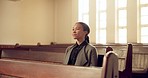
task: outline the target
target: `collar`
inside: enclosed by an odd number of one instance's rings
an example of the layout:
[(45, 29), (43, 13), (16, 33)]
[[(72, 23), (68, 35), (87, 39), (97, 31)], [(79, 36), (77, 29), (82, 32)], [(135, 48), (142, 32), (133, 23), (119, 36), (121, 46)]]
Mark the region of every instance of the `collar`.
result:
[(88, 42), (84, 41), (79, 45), (78, 44), (76, 41), (75, 46), (83, 46), (88, 44)]

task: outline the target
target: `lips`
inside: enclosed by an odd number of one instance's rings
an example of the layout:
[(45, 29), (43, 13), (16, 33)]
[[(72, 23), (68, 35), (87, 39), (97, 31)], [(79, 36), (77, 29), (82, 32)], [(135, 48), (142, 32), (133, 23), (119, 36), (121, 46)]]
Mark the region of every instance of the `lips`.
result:
[(77, 36), (77, 34), (73, 33), (72, 35), (75, 39)]
[(74, 33), (71, 35), (75, 36), (78, 34)]

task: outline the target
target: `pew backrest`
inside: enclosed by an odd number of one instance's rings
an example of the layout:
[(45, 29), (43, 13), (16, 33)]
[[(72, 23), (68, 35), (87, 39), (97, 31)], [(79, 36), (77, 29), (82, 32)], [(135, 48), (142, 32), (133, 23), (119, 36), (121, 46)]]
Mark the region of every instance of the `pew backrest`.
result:
[(32, 51), (46, 51), (59, 52), (64, 53), (66, 49), (67, 48), (61, 48), (49, 47), (35, 47), (31, 48), (28, 48)]
[(14, 59), (31, 60), (38, 61), (51, 62), (62, 63), (63, 62), (64, 54), (65, 53), (55, 52), (41, 51), (30, 51), (16, 50), (3, 50), (1, 56), (1, 58), (7, 58)]
[(0, 73), (3, 74), (11, 76), (13, 76), (21, 78), (101, 78), (101, 72), (102, 68), (88, 67), (72, 66), (63, 65), (47, 63), (41, 62), (43, 63), (39, 62), (34, 61), (36, 62), (24, 61), (16, 60), (8, 59), (10, 60), (4, 59), (0, 59)]
[(147, 73), (148, 71), (148, 53), (144, 52), (143, 53), (141, 52), (137, 53), (133, 53), (133, 60), (132, 69), (133, 67), (132, 72), (135, 73)]

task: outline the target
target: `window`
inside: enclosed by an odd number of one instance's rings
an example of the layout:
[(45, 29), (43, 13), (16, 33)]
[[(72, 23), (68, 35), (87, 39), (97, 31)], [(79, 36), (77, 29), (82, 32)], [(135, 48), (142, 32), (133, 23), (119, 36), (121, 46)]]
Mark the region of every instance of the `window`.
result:
[(97, 9), (96, 14), (96, 43), (106, 43), (106, 0), (97, 0), (96, 3), (96, 11)]
[[(140, 28), (139, 31), (135, 30), (135, 32), (137, 32), (139, 39), (136, 39), (141, 41), (141, 43), (148, 43), (148, 32), (147, 34), (148, 28), (148, 21), (147, 23), (148, 17), (148, 0), (135, 0), (131, 1), (125, 0), (112, 0), (114, 1), (113, 3), (109, 3), (111, 1), (107, 0), (98, 0), (94, 1), (90, 0), (78, 0), (79, 2), (79, 3), (79, 21), (87, 22), (85, 23), (89, 24), (89, 2), (92, 1), (91, 3), (97, 4), (96, 5), (96, 12), (94, 16), (96, 16), (96, 20), (94, 20), (96, 24), (96, 30), (92, 32), (96, 32), (96, 43), (100, 43), (113, 42), (110, 40), (111, 41), (106, 41), (106, 34), (110, 34), (105, 32), (107, 31), (107, 27), (108, 26), (110, 25), (107, 25), (107, 18), (111, 19), (112, 18), (116, 18), (115, 22), (112, 24), (116, 24), (115, 25), (114, 29), (116, 33), (115, 33), (114, 37), (117, 37), (111, 39), (115, 39), (115, 42), (120, 43), (127, 43), (127, 37), (130, 32), (127, 32), (127, 7), (127, 1), (129, 4), (130, 8), (134, 7), (133, 11), (135, 12), (137, 11), (139, 15), (138, 16), (140, 17), (130, 17), (133, 18), (138, 18), (135, 20), (139, 20), (138, 24), (135, 24), (139, 26), (134, 26), (138, 28), (133, 28), (135, 29)], [(109, 11), (111, 10), (107, 11), (107, 5), (113, 5), (114, 4), (116, 5), (110, 8), (114, 10), (115, 11), (114, 16), (116, 17), (107, 17), (107, 12), (111, 12)], [(137, 23), (137, 21), (130, 22), (131, 25), (135, 25), (134, 23), (134, 22)], [(135, 1), (137, 1), (132, 5), (130, 5), (130, 4)], [(137, 5), (137, 2), (139, 2), (139, 5)], [(107, 1), (109, 1), (108, 4), (107, 3)], [(133, 38), (137, 38), (137, 35), (136, 37)], [(109, 7), (108, 9), (110, 9)], [(91, 12), (90, 14), (92, 14)], [(135, 14), (134, 16), (136, 16)], [(129, 28), (131, 28), (130, 26)]]
[(147, 23), (148, 17), (148, 0), (140, 0), (140, 7), (141, 5), (140, 10), (140, 20), (141, 32), (141, 36), (140, 34), (141, 38), (141, 43), (148, 43), (147, 39), (148, 41), (148, 32), (147, 34), (148, 28), (148, 21)]
[(79, 11), (78, 15), (79, 15), (78, 21), (84, 22), (88, 24), (89, 26), (89, 0), (78, 0), (79, 2), (78, 7), (79, 5), (79, 10), (78, 13)]
[(117, 37), (118, 41), (116, 42), (121, 43), (126, 43), (127, 41), (127, 9), (126, 8), (127, 4), (127, 0), (117, 0), (117, 21), (118, 35), (118, 39)]

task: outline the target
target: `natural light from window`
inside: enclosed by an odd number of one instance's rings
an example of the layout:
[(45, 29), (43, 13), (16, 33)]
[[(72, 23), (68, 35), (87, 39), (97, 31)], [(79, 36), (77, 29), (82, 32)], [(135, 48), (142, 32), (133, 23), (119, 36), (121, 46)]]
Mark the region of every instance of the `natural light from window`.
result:
[(127, 8), (126, 10), (127, 4), (127, 0), (117, 0), (117, 11), (118, 15), (117, 13), (118, 17), (117, 15), (118, 19), (117, 17), (118, 24), (117, 22), (118, 30), (118, 41), (116, 42), (121, 43), (126, 43), (127, 41)]
[(79, 7), (78, 13), (79, 17), (78, 15), (78, 21), (84, 22), (88, 24), (89, 24), (89, 0), (79, 0), (78, 8)]
[(148, 28), (148, 21), (147, 23), (148, 17), (148, 0), (140, 0), (141, 9), (140, 7), (141, 11), (140, 13), (141, 15), (140, 14), (141, 21), (140, 19), (141, 25), (141, 43), (148, 43), (148, 32), (147, 34)]
[(96, 43), (106, 43), (106, 0), (96, 0), (96, 11), (97, 9), (96, 14)]
[(127, 3), (127, 0), (117, 0), (117, 4), (118, 8), (126, 7)]
[(140, 0), (140, 4), (148, 4), (148, 0)]
[[(115, 11), (114, 15), (115, 20), (114, 25), (115, 23), (115, 43), (127, 43), (127, 34), (130, 33), (130, 32), (127, 33), (127, 14), (131, 14), (127, 12), (127, 0), (115, 0), (113, 4), (112, 2), (111, 5), (113, 5), (115, 4), (115, 6), (113, 10)], [(96, 18), (95, 19), (97, 20), (92, 21), (96, 23), (96, 31), (95, 29), (96, 35), (96, 43), (105, 43), (107, 42), (106, 39), (107, 34), (110, 34), (105, 32), (108, 30), (106, 29), (108, 25), (107, 24), (107, 18), (111, 18), (109, 17), (107, 17), (107, 15), (110, 10), (107, 11), (107, 5), (110, 5), (110, 3), (107, 4), (107, 1), (109, 0), (96, 0), (96, 2), (95, 1), (91, 1), (95, 3), (96, 3)], [(137, 35), (139, 39), (136, 40), (141, 40), (137, 42), (146, 43), (148, 43), (148, 32), (147, 34), (148, 28), (148, 21), (147, 23), (148, 17), (148, 0), (139, 0), (139, 5), (137, 4), (139, 6), (133, 5), (132, 6), (137, 8), (137, 12), (139, 12), (136, 18), (138, 19), (135, 19), (139, 21), (138, 27), (140, 27), (141, 28), (137, 31), (141, 31), (136, 33), (139, 35)], [(93, 13), (89, 13), (89, 7), (93, 7), (91, 6), (89, 6), (91, 0), (78, 0), (78, 21), (81, 21), (87, 23), (89, 26), (89, 14), (91, 14)], [(130, 0), (129, 2), (128, 1), (130, 7)], [(131, 22), (130, 22), (131, 24), (133, 23)], [(130, 17), (133, 18), (135, 17)], [(134, 10), (136, 10), (135, 8)], [(90, 15), (92, 16), (94, 15)], [(114, 17), (110, 17), (112, 18)]]

